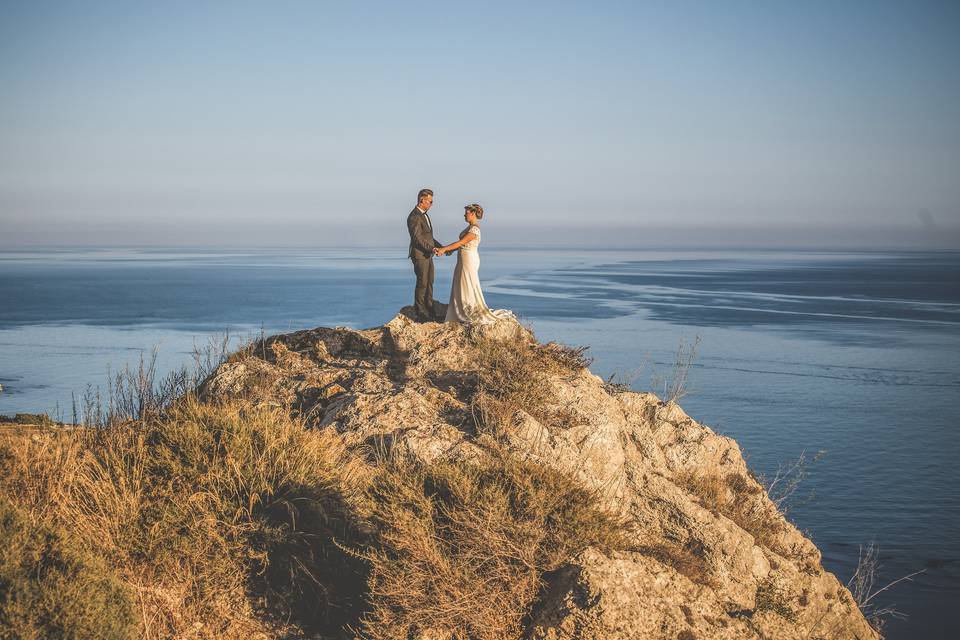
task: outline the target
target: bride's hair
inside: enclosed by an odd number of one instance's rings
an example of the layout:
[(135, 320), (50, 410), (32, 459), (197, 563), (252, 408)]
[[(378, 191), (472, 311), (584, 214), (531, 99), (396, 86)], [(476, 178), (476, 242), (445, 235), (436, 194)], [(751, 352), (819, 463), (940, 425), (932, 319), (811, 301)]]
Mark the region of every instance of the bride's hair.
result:
[(483, 213), (484, 213), (483, 209), (479, 204), (473, 203), (465, 206), (465, 210), (473, 212), (478, 220), (483, 218)]

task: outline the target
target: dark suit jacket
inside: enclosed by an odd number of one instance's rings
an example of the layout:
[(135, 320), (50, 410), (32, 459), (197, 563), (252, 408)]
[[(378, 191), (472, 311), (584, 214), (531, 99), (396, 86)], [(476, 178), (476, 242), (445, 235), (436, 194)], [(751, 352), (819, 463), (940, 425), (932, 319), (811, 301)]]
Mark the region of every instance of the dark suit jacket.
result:
[(433, 248), (444, 246), (434, 239), (430, 228), (424, 215), (415, 207), (408, 216), (407, 221), (407, 225), (410, 236), (409, 257), (414, 259), (433, 258)]

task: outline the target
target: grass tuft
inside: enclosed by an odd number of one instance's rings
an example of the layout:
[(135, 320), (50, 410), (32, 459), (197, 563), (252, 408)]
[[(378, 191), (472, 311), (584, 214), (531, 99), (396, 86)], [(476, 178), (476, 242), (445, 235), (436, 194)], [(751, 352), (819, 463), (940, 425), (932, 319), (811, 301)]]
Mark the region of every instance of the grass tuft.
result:
[(783, 530), (783, 524), (773, 514), (762, 508), (761, 503), (756, 500), (756, 496), (762, 492), (761, 488), (750, 482), (746, 476), (738, 473), (731, 473), (724, 476), (715, 473), (699, 474), (692, 471), (680, 472), (676, 477), (677, 484), (698, 498), (705, 507), (728, 518), (753, 536), (758, 544), (771, 548), (775, 546), (778, 534)]
[(694, 540), (689, 540), (685, 543), (667, 539), (653, 544), (642, 545), (634, 549), (638, 552), (652, 557), (663, 564), (671, 567), (694, 583), (697, 584), (713, 586), (714, 581), (709, 568), (703, 545)]
[(772, 580), (768, 579), (763, 581), (758, 585), (755, 596), (755, 606), (754, 611), (758, 613), (766, 611), (772, 612), (791, 622), (797, 622), (797, 615), (791, 603), (792, 599), (789, 594), (785, 591)]
[(625, 546), (623, 527), (616, 517), (600, 509), (595, 495), (580, 486), (573, 478), (546, 466), (495, 454), (484, 461), (426, 464), (388, 462), (370, 486), (371, 522), (376, 533), (374, 541), (363, 554), (370, 563), (369, 596), (371, 610), (363, 621), (365, 633), (373, 640), (407, 637), (432, 631), (457, 639), (492, 639), (519, 637), (522, 622), (543, 585), (543, 574), (556, 569), (588, 546), (608, 550)]
[(484, 336), (476, 337), (471, 341), (472, 361), (476, 363), (477, 383), (471, 406), (478, 429), (496, 436), (512, 429), (522, 412), (530, 415), (542, 424), (559, 428), (566, 428), (573, 425), (577, 418), (575, 412), (555, 405), (555, 394), (549, 380), (551, 376), (569, 376), (586, 367), (590, 361), (583, 355), (585, 348), (573, 348), (553, 343), (542, 345), (523, 333), (519, 326), (516, 335), (504, 340)]

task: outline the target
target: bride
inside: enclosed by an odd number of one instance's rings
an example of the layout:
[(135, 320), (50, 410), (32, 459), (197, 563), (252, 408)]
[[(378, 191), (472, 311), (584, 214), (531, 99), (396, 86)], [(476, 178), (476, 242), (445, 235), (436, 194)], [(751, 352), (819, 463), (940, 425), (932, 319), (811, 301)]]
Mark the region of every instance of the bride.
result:
[(481, 238), (479, 222), (483, 217), (483, 209), (478, 203), (465, 206), (464, 218), (469, 226), (459, 235), (460, 239), (455, 243), (435, 249), (436, 255), (442, 255), (450, 251), (459, 250), (451, 287), (451, 292), (445, 322), (456, 322), (473, 324), (478, 323), (482, 324), (491, 323), (503, 318), (512, 317), (512, 313), (507, 310), (492, 310), (487, 307), (481, 288), (479, 278), (479, 257), (478, 248)]

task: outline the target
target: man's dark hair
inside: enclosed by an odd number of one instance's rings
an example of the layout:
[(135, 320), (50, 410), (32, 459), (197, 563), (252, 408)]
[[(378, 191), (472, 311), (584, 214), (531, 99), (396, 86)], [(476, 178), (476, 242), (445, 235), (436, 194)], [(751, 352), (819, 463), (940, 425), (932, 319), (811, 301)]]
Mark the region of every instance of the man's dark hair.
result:
[(428, 188), (423, 188), (418, 193), (417, 201), (418, 203), (426, 196), (433, 196), (433, 190)]

